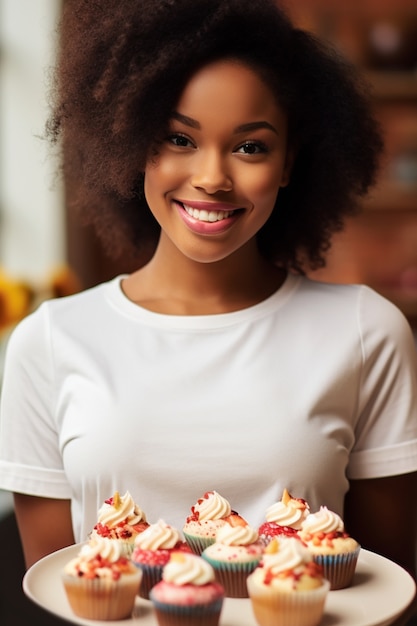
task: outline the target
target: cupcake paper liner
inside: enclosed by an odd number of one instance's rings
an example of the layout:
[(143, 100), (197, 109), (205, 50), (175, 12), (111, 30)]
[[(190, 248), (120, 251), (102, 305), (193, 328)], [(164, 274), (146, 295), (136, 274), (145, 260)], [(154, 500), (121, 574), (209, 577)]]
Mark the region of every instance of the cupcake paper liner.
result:
[(128, 540), (122, 539), (113, 539), (113, 541), (117, 541), (119, 543), (121, 551), (121, 555), (125, 556), (129, 559), (133, 551), (135, 544), (134, 545), (134, 540), (133, 538)]
[(102, 578), (87, 579), (82, 577), (76, 577), (64, 574), (62, 580), (69, 604), (75, 615), (83, 618), (97, 620), (118, 620), (127, 618), (131, 616), (136, 598), (140, 585), (142, 576), (140, 571), (127, 575), (123, 575), (118, 581)]
[(318, 626), (322, 620), (326, 598), (330, 588), (330, 582), (325, 579), (322, 586), (312, 590), (288, 592), (273, 588), (261, 589), (248, 578), (247, 582), (249, 595), (254, 616), (259, 626)]
[(210, 604), (200, 605), (175, 605), (162, 603), (153, 599), (151, 592), (150, 597), (153, 604), (155, 613), (159, 626), (218, 626), (223, 602), (222, 598)]
[(215, 542), (215, 537), (201, 537), (197, 536), (189, 535), (185, 532), (183, 532), (184, 538), (186, 542), (189, 546), (193, 553), (200, 556), (206, 547), (207, 547)]
[(133, 552), (135, 545), (134, 541), (123, 541), (122, 539), (121, 551), (123, 555), (128, 557), (129, 558), (130, 558)]
[(203, 558), (213, 566), (216, 579), (224, 588), (225, 594), (226, 597), (235, 598), (248, 598), (247, 578), (258, 565), (260, 558), (254, 561), (242, 563), (237, 563), (223, 562), (215, 560), (203, 554)]
[(354, 552), (342, 554), (330, 555), (322, 555), (314, 554), (313, 559), (316, 563), (322, 566), (324, 576), (330, 583), (330, 589), (333, 590), (342, 589), (351, 585), (353, 579), (360, 550), (359, 546)]
[(140, 596), (145, 599), (149, 599), (149, 593), (153, 586), (159, 582), (162, 578), (163, 566), (155, 565), (152, 566), (133, 561), (134, 565), (142, 572), (142, 580), (139, 591)]

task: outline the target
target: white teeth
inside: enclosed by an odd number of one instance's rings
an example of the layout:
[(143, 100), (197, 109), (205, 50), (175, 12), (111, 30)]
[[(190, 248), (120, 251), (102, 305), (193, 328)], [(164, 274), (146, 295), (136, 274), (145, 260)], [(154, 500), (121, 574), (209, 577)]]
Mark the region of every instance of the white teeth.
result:
[(199, 210), (191, 207), (184, 204), (183, 206), (186, 212), (191, 216), (196, 219), (200, 221), (213, 222), (220, 221), (224, 219), (233, 215), (234, 211), (215, 211)]

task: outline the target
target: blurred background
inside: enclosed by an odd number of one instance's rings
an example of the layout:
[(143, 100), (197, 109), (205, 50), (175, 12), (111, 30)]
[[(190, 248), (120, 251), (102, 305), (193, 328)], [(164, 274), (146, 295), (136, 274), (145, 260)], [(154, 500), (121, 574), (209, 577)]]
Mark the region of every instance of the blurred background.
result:
[[(33, 304), (33, 300), (90, 286), (131, 268), (122, 258), (119, 263), (110, 262), (90, 229), (81, 226), (75, 217), (66, 212), (66, 197), (71, 193), (56, 174), (56, 163), (42, 134), (48, 111), (48, 78), (56, 47), (55, 25), (64, 0), (0, 0), (0, 318), (6, 326)], [(385, 134), (386, 150), (378, 183), (364, 204), (364, 214), (348, 221), (345, 230), (334, 237), (326, 268), (311, 275), (320, 280), (366, 283), (396, 303), (405, 313), (417, 333), (417, 0), (285, 0), (288, 11), (299, 25), (328, 38), (365, 73), (371, 83), (373, 104)], [(20, 289), (13, 290), (8, 281), (20, 283)]]
[(383, 129), (386, 147), (378, 182), (365, 202), (362, 215), (348, 221), (345, 230), (334, 237), (326, 268), (311, 275), (316, 278), (329, 281), (363, 283), (368, 284), (398, 305), (406, 314), (417, 335), (417, 0), (288, 0), (287, 5), (294, 18), (303, 26), (328, 38), (363, 71), (370, 83), (374, 109)]
[[(56, 173), (56, 162), (42, 136), (48, 112), (49, 77), (57, 45), (55, 28), (64, 0), (0, 0), (0, 386), (3, 354), (8, 335), (14, 324), (43, 299), (75, 292), (133, 268), (122, 259), (115, 264), (107, 258), (91, 229), (83, 227), (66, 209), (66, 199), (71, 192)], [(366, 283), (398, 305), (408, 318), (417, 339), (417, 0), (286, 0), (286, 8), (297, 24), (327, 38), (364, 72), (371, 84), (373, 106), (384, 131), (386, 148), (378, 183), (364, 204), (363, 214), (347, 221), (345, 229), (334, 237), (325, 268), (311, 274), (312, 278), (333, 282)], [(2, 546), (2, 558), (17, 565), (0, 594), (0, 619), (2, 626), (17, 626), (34, 623), (37, 615), (45, 626), (50, 623), (43, 613), (38, 614), (19, 590), (24, 569), (13, 517), (10, 495), (0, 491), (0, 519), (2, 536), (8, 538), (7, 545)], [(5, 549), (11, 551), (9, 561)]]

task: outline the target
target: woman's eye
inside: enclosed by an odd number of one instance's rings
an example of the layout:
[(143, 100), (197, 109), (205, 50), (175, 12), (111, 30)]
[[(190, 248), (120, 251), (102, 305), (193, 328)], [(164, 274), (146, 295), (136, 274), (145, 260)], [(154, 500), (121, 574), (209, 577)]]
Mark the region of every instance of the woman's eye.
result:
[(185, 136), (181, 134), (172, 134), (168, 136), (167, 141), (168, 141), (175, 146), (180, 147), (192, 147), (193, 143)]
[(259, 142), (246, 142), (237, 148), (236, 152), (250, 155), (257, 154), (265, 153), (267, 151), (267, 147), (263, 143)]

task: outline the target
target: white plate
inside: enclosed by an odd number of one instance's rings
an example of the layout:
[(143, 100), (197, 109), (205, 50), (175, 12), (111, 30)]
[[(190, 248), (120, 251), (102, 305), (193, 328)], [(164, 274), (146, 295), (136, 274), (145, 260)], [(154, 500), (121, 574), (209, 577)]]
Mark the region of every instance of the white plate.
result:
[[(324, 615), (321, 626), (386, 626), (402, 613), (412, 601), (415, 591), (415, 583), (409, 574), (399, 566), (387, 559), (369, 551), (361, 550), (353, 583), (351, 588), (329, 592)], [(70, 608), (61, 582), (60, 573), (67, 562), (79, 552), (80, 546), (74, 545), (50, 554), (33, 565), (26, 573), (23, 580), (23, 590), (31, 600), (48, 611), (74, 624), (85, 626), (96, 624), (102, 624), (114, 626), (157, 626), (150, 601), (138, 597), (132, 618), (120, 621), (102, 622), (80, 618), (74, 615)], [(220, 626), (257, 626), (252, 611), (249, 599), (225, 599), (220, 621)]]

